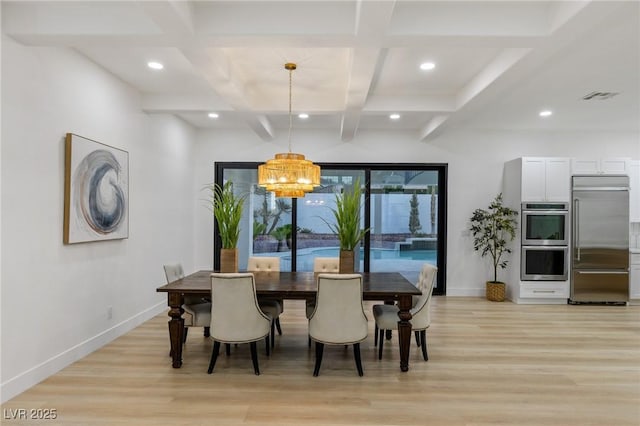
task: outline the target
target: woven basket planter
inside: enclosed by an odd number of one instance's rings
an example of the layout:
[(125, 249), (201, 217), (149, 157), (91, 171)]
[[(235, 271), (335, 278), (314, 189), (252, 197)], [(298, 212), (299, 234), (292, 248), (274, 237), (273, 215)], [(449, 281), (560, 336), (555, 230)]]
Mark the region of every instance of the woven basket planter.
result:
[(502, 282), (486, 282), (486, 298), (491, 301), (501, 302), (505, 300), (506, 285)]
[(339, 255), (339, 274), (345, 274), (354, 273), (355, 269), (355, 262), (354, 258), (355, 254), (354, 251), (340, 250)]
[(220, 249), (220, 272), (225, 273), (231, 273), (238, 272), (238, 248), (232, 249)]

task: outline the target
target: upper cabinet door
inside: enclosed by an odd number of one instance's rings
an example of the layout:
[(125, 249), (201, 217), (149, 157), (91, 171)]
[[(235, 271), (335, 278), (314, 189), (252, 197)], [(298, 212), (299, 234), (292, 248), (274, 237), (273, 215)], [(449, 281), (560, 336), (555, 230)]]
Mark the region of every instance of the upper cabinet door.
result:
[(570, 195), (571, 167), (569, 158), (549, 158), (546, 162), (546, 189), (545, 193), (547, 201), (570, 201)]
[(627, 175), (629, 172), (630, 162), (630, 158), (605, 158), (603, 159), (572, 159), (571, 164), (571, 174), (574, 175), (610, 174), (616, 174)]
[(524, 157), (522, 160), (522, 201), (563, 201), (568, 202), (570, 199), (570, 162), (568, 158), (538, 157)]
[(538, 157), (527, 157), (522, 159), (522, 201), (545, 201), (545, 159)]
[(600, 169), (603, 174), (629, 174), (630, 158), (606, 158), (601, 160), (600, 165)]
[(598, 174), (600, 169), (599, 163), (599, 159), (571, 159), (571, 174), (576, 175), (587, 174), (585, 175), (594, 174)]

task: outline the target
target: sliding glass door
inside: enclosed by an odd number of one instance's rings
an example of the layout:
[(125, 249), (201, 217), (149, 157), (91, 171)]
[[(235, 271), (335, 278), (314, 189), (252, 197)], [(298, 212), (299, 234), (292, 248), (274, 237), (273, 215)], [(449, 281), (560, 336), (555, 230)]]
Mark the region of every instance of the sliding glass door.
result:
[[(216, 183), (232, 181), (235, 192), (246, 196), (239, 247), (239, 270), (245, 270), (249, 256), (276, 256), (281, 258), (281, 270), (286, 271), (312, 271), (315, 257), (338, 257), (339, 244), (329, 225), (334, 223), (332, 210), (335, 206), (336, 195), (359, 181), (363, 190), (361, 226), (370, 230), (356, 253), (356, 270), (363, 272), (376, 271), (399, 271), (414, 283), (423, 263), (429, 263), (439, 266), (435, 294), (445, 294), (446, 270), (446, 164), (359, 164), (355, 163), (321, 164), (321, 185), (301, 199), (279, 198), (257, 185), (257, 168), (260, 163), (215, 163)], [(219, 268), (219, 239), (216, 235), (214, 251), (214, 268)]]

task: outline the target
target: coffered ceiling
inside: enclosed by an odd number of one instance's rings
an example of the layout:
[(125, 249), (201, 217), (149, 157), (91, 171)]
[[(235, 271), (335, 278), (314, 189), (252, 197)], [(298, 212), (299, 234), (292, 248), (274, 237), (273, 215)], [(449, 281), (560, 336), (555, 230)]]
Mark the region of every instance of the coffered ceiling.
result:
[[(640, 131), (640, 3), (636, 1), (377, 1), (373, 0), (307, 1), (161, 1), (2, 1), (2, 31), (25, 46), (71, 47), (138, 90), (145, 113), (172, 113), (198, 128), (250, 128), (267, 141), (288, 128), (289, 77), (283, 63), (296, 62), (299, 68), (293, 73), (292, 100), (294, 114), (305, 111), (310, 117), (304, 120), (295, 117), (294, 127), (331, 129), (344, 141), (350, 141), (360, 129), (399, 129), (413, 131), (417, 141), (427, 141), (455, 126), (508, 129)], [(610, 99), (582, 99), (591, 92), (614, 92)], [(161, 62), (165, 69), (153, 71), (146, 66), (150, 60)], [(435, 63), (433, 71), (423, 71), (418, 67), (425, 62)], [(537, 115), (544, 108), (554, 113), (544, 119)], [(393, 112), (401, 115), (396, 121), (388, 118)], [(214, 119), (207, 117), (211, 111), (219, 115)]]

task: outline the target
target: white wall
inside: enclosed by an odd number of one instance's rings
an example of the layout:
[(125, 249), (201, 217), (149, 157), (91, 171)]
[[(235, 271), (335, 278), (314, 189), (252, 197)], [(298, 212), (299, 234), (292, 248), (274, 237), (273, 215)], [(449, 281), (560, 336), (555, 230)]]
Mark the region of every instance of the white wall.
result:
[[(6, 400), (167, 308), (166, 296), (154, 290), (165, 282), (162, 263), (182, 261), (187, 272), (193, 271), (193, 217), (196, 195), (192, 171), (194, 134), (191, 128), (172, 116), (147, 116), (140, 111), (138, 94), (132, 88), (71, 50), (59, 48), (26, 48), (3, 36), (2, 43), (2, 218), (1, 298), (2, 402)], [(69, 245), (62, 244), (63, 206), (64, 136), (68, 131), (129, 151), (130, 183), (129, 239)], [(107, 307), (112, 307), (113, 316), (108, 320)]]
[[(502, 188), (503, 165), (506, 161), (524, 156), (638, 157), (638, 133), (549, 133), (534, 130), (510, 132), (481, 129), (469, 130), (452, 130), (430, 142), (418, 142), (414, 133), (360, 131), (352, 142), (341, 142), (338, 133), (325, 131), (294, 129), (292, 140), (294, 152), (302, 153), (315, 162), (369, 162), (448, 163), (448, 207), (447, 272), (447, 294), (477, 296), (484, 295), (485, 282), (490, 275), (490, 264), (473, 251), (471, 237), (465, 234), (472, 211), (479, 207), (485, 208)], [(213, 181), (214, 161), (265, 161), (276, 153), (287, 151), (286, 131), (282, 131), (274, 142), (265, 142), (249, 130), (243, 131), (216, 130), (212, 131), (200, 131), (197, 135), (196, 158), (196, 180), (199, 184)], [(210, 268), (212, 256), (212, 218), (204, 212), (196, 210), (196, 267)]]

